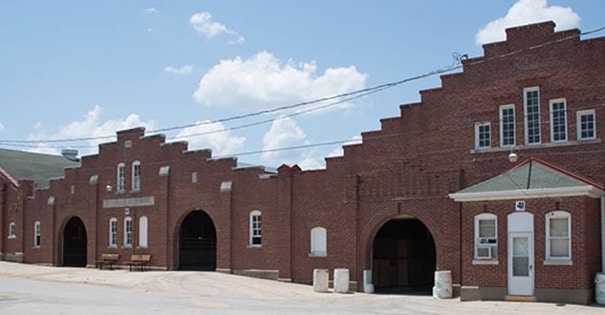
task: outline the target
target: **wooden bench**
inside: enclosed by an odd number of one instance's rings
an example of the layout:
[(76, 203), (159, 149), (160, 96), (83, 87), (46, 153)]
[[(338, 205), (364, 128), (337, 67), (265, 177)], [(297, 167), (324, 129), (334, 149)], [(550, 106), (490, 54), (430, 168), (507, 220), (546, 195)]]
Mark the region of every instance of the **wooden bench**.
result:
[(149, 254), (135, 254), (131, 255), (130, 260), (125, 263), (129, 266), (129, 271), (136, 270), (143, 271), (146, 266), (150, 261), (151, 259), (151, 255)]
[(113, 269), (113, 265), (117, 262), (119, 258), (119, 254), (105, 253), (104, 252), (101, 256), (101, 260), (96, 261), (96, 267), (102, 270), (104, 266), (109, 266), (110, 271), (111, 270)]

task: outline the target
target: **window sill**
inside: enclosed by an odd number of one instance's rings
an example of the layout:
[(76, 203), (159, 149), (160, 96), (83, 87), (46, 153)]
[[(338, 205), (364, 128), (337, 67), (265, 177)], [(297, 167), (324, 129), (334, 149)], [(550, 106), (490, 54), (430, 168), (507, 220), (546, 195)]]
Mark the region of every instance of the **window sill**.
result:
[[(518, 151), (520, 150), (539, 149), (570, 146), (590, 144), (599, 144), (602, 142), (600, 138), (595, 139), (579, 140), (573, 140), (562, 142), (552, 142), (537, 144), (518, 145), (514, 146), (514, 150)], [(496, 146), (498, 147), (484, 148), (475, 148), (470, 150), (470, 154), (492, 153), (501, 152), (510, 152), (512, 147), (511, 146), (505, 147)]]
[(247, 245), (247, 248), (250, 249), (262, 249), (262, 245)]
[(307, 256), (312, 257), (319, 258), (323, 258), (327, 257), (327, 253), (309, 253), (309, 255)]
[(474, 259), (472, 262), (473, 265), (498, 265), (499, 263), (499, 261), (497, 260), (482, 260)]
[(573, 265), (573, 261), (569, 260), (546, 260), (542, 263), (545, 265), (554, 265), (567, 266), (571, 266)]

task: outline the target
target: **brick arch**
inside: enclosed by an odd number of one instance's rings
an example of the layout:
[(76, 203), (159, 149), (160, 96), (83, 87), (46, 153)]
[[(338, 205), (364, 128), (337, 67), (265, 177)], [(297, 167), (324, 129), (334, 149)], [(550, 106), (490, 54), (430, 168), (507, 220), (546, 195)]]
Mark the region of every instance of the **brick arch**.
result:
[[(173, 254), (173, 266), (180, 269), (215, 270), (217, 258), (216, 244), (217, 244), (218, 227), (210, 212), (199, 208), (183, 211), (178, 218), (172, 230), (174, 247)], [(200, 220), (201, 225), (199, 230), (189, 226), (189, 231), (182, 230), (186, 225), (196, 222), (196, 220)], [(192, 222), (186, 222), (189, 220), (195, 220)], [(186, 232), (186, 235), (181, 234)]]

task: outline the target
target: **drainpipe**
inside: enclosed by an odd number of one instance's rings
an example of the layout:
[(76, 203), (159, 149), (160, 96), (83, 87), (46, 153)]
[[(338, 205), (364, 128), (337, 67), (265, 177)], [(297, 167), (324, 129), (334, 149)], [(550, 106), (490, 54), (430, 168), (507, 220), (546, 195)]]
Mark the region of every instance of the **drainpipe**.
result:
[(605, 196), (602, 196), (601, 199), (601, 251), (602, 269), (601, 271), (605, 273)]

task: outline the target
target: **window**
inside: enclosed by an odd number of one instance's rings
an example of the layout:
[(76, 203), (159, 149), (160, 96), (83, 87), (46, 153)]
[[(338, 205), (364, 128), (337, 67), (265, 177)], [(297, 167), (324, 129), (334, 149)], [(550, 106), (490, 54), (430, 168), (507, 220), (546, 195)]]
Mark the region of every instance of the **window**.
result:
[(585, 110), (577, 112), (577, 134), (578, 140), (591, 140), (596, 138), (596, 125), (595, 110)]
[(550, 113), (551, 135), (551, 142), (563, 142), (567, 141), (567, 126), (566, 103), (565, 99), (550, 100)]
[(115, 218), (111, 218), (109, 221), (109, 247), (117, 247), (117, 219)]
[(541, 142), (540, 108), (539, 90), (536, 86), (535, 88), (528, 88), (524, 89), (524, 98), (525, 120), (525, 140), (526, 144), (540, 144)]
[(311, 230), (311, 249), (310, 256), (318, 256), (323, 257), (327, 256), (327, 232), (325, 228), (321, 227), (316, 227)]
[(514, 146), (516, 142), (515, 141), (515, 116), (514, 105), (504, 105), (500, 107), (500, 146), (503, 147)]
[(571, 230), (571, 214), (565, 211), (554, 211), (546, 214), (546, 260), (571, 260)]
[(8, 236), (9, 239), (13, 239), (16, 238), (16, 227), (15, 223), (11, 222), (9, 225)]
[(497, 218), (495, 214), (484, 213), (475, 216), (475, 249), (474, 258), (484, 260), (497, 260)]
[(125, 191), (125, 173), (126, 171), (124, 162), (117, 165), (117, 192), (122, 193)]
[(138, 226), (139, 232), (139, 247), (144, 248), (148, 247), (148, 219), (146, 216), (142, 216), (139, 220), (139, 228)]
[(132, 191), (136, 192), (140, 191), (140, 175), (141, 165), (139, 161), (136, 161), (132, 163)]
[(37, 220), (34, 224), (34, 247), (40, 247), (41, 242), (40, 231), (40, 222), (38, 221)]
[(262, 245), (261, 222), (261, 211), (255, 210), (250, 212), (250, 215), (249, 219), (250, 223), (249, 230), (250, 228), (249, 243), (250, 246), (256, 246), (260, 247)]
[(128, 217), (127, 216), (124, 220), (124, 247), (132, 247), (133, 240), (132, 239), (133, 227), (132, 218)]
[(486, 149), (491, 147), (491, 124), (488, 122), (484, 122), (482, 123), (476, 123), (475, 126), (475, 148), (478, 149)]

